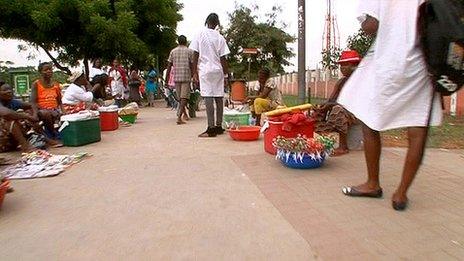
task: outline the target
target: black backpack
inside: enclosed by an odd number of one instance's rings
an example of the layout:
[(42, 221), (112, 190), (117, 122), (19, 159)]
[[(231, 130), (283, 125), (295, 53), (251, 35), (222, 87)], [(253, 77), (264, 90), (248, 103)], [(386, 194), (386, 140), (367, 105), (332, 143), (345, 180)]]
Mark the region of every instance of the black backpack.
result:
[(421, 42), (429, 72), (436, 90), (445, 96), (450, 95), (460, 89), (464, 84), (464, 0), (427, 0), (419, 9), (419, 18), (418, 23)]

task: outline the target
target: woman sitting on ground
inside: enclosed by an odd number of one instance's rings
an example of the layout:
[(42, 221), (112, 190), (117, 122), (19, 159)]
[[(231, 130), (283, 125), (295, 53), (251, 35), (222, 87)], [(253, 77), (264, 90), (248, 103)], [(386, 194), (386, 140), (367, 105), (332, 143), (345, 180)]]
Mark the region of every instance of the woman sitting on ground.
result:
[[(91, 104), (94, 98), (94, 93), (99, 92), (102, 87), (101, 85), (91, 87), (90, 83), (87, 80), (83, 72), (76, 72), (68, 79), (71, 83), (64, 93), (62, 100), (63, 105), (65, 114), (70, 114), (85, 110), (88, 108), (92, 109), (96, 109), (97, 106), (95, 104)], [(90, 88), (90, 91), (85, 90)]]
[(275, 83), (270, 77), (270, 70), (267, 68), (263, 68), (258, 72), (258, 77), (259, 87), (258, 96), (249, 96), (248, 100), (251, 106), (251, 111), (256, 120), (256, 125), (260, 127), (261, 121), (261, 117), (262, 113), (269, 111), (274, 110), (281, 106), (285, 106), (284, 105), (281, 92), (277, 87)]
[(29, 103), (19, 100), (13, 99), (13, 90), (11, 86), (7, 84), (2, 84), (0, 87), (0, 152), (15, 151), (19, 145), (23, 152), (29, 152), (35, 149), (29, 142), (28, 140), (34, 133), (40, 135), (46, 143), (46, 145), (53, 146), (61, 145), (57, 142), (46, 138), (42, 126), (40, 127), (37, 109)]
[(53, 68), (51, 63), (45, 62), (38, 65), (38, 70), (42, 77), (33, 83), (31, 89), (31, 100), (32, 106), (38, 110), (38, 114), (39, 120), (43, 121), (47, 136), (53, 139), (58, 139), (59, 135), (55, 128), (55, 124), (59, 119), (63, 110), (61, 100), (61, 89), (60, 84), (52, 79), (53, 75)]
[(339, 147), (333, 151), (333, 156), (337, 156), (345, 154), (349, 152), (347, 141), (347, 136), (349, 127), (356, 122), (356, 118), (349, 112), (340, 105), (336, 103), (336, 101), (345, 83), (354, 71), (361, 60), (359, 54), (355, 51), (343, 51), (340, 60), (338, 61), (343, 77), (337, 82), (331, 95), (328, 101), (321, 105), (315, 108), (316, 118), (316, 132), (319, 133), (326, 134), (335, 132), (339, 134)]

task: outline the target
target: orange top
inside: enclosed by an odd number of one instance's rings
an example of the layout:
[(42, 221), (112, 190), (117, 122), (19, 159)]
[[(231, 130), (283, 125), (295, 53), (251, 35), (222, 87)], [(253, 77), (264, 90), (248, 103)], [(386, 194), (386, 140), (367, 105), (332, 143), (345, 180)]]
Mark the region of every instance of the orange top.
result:
[(40, 80), (35, 81), (37, 88), (37, 102), (39, 109), (58, 109), (59, 103), (61, 99), (61, 89), (59, 83), (55, 82), (52, 87), (47, 87), (49, 88), (44, 87), (44, 86)]

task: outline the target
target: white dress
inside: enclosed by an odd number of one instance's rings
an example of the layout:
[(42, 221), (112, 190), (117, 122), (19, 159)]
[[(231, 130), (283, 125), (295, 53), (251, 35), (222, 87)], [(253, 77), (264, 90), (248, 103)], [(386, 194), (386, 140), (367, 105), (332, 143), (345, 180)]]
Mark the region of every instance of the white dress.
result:
[[(406, 127), (416, 127), (427, 126), (432, 97), (432, 85), (429, 78), (422, 52), (418, 44), (418, 38), (416, 25), (417, 21), (418, 8), (424, 0), (370, 0), (364, 1), (360, 10), (360, 15), (367, 14), (379, 20), (379, 27), (376, 40), (371, 49), (347, 82), (339, 95), (338, 102), (373, 130), (381, 131), (391, 129)], [(431, 122), (432, 126), (440, 125), (442, 118), (442, 113), (440, 97), (435, 95)]]
[(224, 74), (220, 59), (222, 57), (229, 54), (230, 52), (225, 39), (218, 31), (211, 29), (205, 28), (193, 39), (189, 47), (193, 50), (199, 53), (199, 61), (198, 68), (199, 72), (200, 88), (201, 95), (204, 97), (224, 97)]

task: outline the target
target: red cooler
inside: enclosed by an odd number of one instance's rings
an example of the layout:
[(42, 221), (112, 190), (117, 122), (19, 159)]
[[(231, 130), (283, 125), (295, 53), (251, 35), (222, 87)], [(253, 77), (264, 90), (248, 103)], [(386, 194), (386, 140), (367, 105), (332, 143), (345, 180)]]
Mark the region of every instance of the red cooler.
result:
[(277, 136), (281, 136), (287, 138), (295, 138), (299, 134), (311, 138), (314, 136), (314, 126), (315, 122), (313, 121), (308, 125), (297, 126), (293, 126), (291, 130), (289, 131), (282, 129), (283, 125), (283, 122), (276, 122), (268, 121), (269, 126), (264, 132), (264, 147), (265, 151), (271, 154), (276, 155), (277, 151), (273, 145), (272, 146), (273, 141)]
[(116, 106), (109, 106), (107, 107), (101, 107), (99, 108), (100, 116), (101, 127), (101, 131), (113, 131), (118, 129), (119, 125), (118, 107)]

